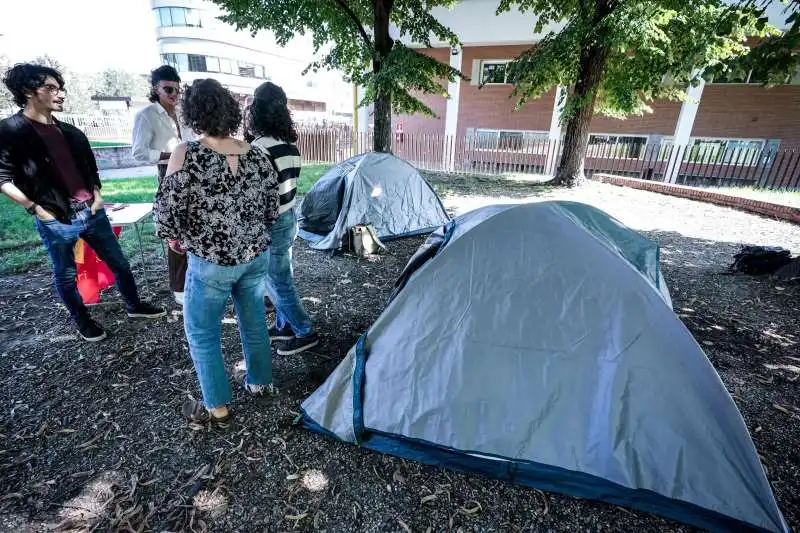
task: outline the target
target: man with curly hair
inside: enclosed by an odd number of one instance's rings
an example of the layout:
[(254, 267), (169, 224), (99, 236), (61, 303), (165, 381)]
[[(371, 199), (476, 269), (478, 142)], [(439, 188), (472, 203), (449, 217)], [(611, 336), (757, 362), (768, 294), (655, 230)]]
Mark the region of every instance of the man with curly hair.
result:
[(101, 341), (107, 334), (90, 316), (77, 288), (74, 246), (79, 238), (84, 239), (108, 265), (114, 274), (129, 317), (153, 319), (164, 316), (166, 312), (140, 300), (130, 266), (121, 249), (104, 210), (96, 161), (87, 138), (79, 129), (55, 119), (52, 114), (63, 110), (65, 95), (64, 80), (59, 72), (49, 67), (31, 64), (18, 64), (7, 71), (3, 80), (21, 111), (15, 115), (0, 122), (0, 190), (34, 217), (36, 227), (52, 262), (55, 288), (77, 326), (80, 336), (88, 342)]

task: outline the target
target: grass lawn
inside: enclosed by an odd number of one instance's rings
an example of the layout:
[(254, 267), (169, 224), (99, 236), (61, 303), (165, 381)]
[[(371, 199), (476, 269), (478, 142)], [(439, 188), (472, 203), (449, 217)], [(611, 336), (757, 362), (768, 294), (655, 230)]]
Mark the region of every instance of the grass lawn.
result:
[[(0, 195), (0, 272), (15, 271), (22, 271), (45, 261), (46, 255), (30, 215), (3, 195)], [(139, 203), (152, 202), (157, 188), (157, 179), (152, 177), (105, 180), (103, 184), (103, 199), (108, 202)], [(302, 194), (309, 190), (329, 167), (325, 165), (311, 165), (303, 168), (298, 184), (298, 191)], [(133, 239), (124, 231), (121, 238), (123, 248), (129, 256), (133, 249)], [(151, 244), (150, 238), (146, 244)], [(155, 245), (155, 239), (151, 240)]]
[(713, 188), (715, 192), (757, 200), (796, 207), (800, 208), (800, 190), (776, 190), (760, 189), (749, 187), (722, 187), (718, 188)]
[(129, 143), (112, 141), (94, 141), (90, 140), (90, 146), (93, 148), (121, 147), (129, 147), (130, 145)]

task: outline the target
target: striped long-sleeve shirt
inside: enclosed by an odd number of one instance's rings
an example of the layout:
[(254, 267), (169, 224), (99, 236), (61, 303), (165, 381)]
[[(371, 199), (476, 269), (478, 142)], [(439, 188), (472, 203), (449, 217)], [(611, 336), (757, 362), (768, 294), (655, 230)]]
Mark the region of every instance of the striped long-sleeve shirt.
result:
[(300, 175), (301, 165), (300, 152), (296, 145), (284, 142), (272, 137), (260, 137), (252, 142), (251, 144), (267, 151), (274, 161), (278, 175), (280, 201), (279, 214), (284, 213), (295, 206), (296, 182)]

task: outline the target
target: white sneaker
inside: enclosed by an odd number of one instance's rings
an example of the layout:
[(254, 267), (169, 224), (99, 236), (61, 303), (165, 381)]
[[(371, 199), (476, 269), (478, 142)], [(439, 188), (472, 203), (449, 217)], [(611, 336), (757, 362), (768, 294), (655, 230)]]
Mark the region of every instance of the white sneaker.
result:
[(258, 385), (245, 383), (245, 389), (251, 394), (257, 396), (273, 396), (278, 394), (278, 390), (274, 386), (273, 384), (265, 385)]
[(174, 298), (177, 304), (181, 306), (184, 306), (184, 292), (174, 292)]

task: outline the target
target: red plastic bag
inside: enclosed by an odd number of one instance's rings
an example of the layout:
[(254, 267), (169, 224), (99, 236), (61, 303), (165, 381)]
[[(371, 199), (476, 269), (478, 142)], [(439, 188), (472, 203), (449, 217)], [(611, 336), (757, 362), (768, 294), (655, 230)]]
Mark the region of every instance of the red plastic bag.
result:
[[(78, 290), (85, 304), (98, 304), (101, 299), (101, 292), (115, 283), (115, 278), (109, 267), (99, 258), (95, 252), (83, 239), (79, 239), (75, 246), (75, 260), (77, 272), (77, 284)], [(119, 237), (122, 227), (113, 227), (114, 235)]]

